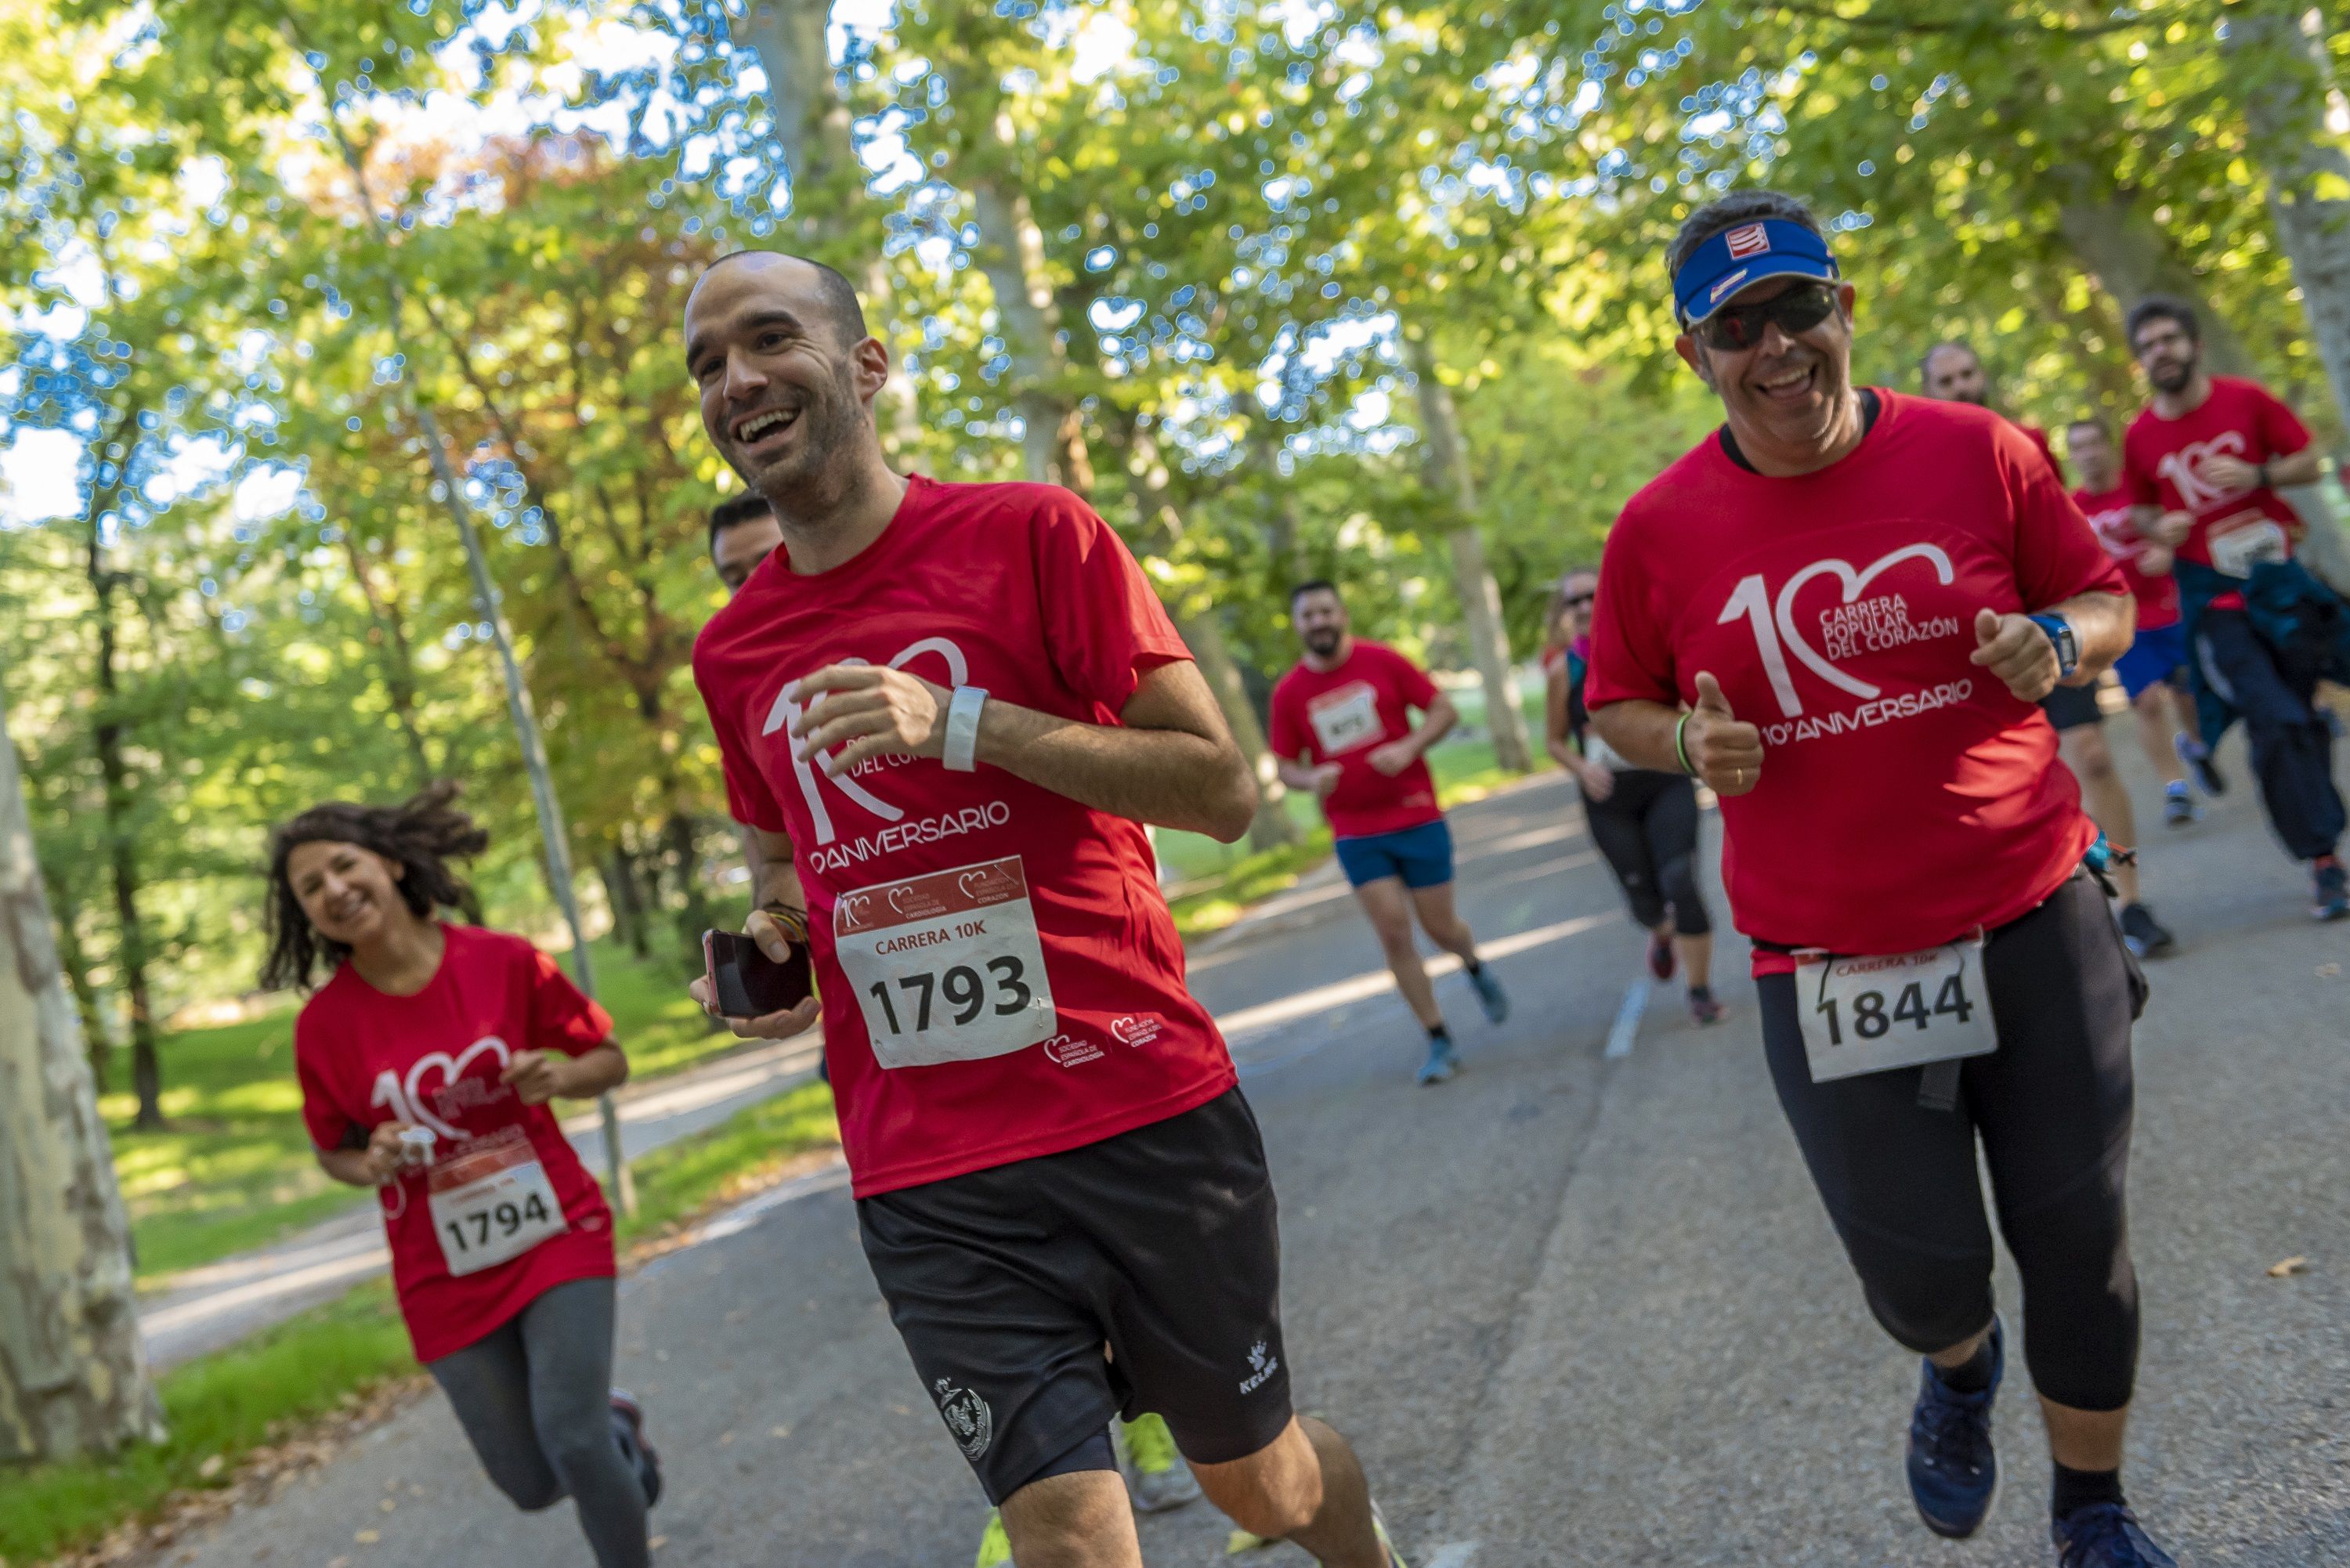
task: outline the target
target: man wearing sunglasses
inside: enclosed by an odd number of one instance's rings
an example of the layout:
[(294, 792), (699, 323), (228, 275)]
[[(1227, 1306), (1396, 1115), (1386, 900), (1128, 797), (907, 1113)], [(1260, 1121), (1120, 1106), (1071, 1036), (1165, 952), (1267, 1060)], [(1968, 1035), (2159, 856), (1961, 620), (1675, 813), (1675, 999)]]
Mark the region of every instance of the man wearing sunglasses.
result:
[(1990, 410), (1851, 385), (1855, 296), (1810, 211), (1790, 196), (1751, 190), (1692, 213), (1668, 251), (1682, 358), (1722, 400), (1726, 422), (1628, 502), (1606, 546), (1586, 696), (1594, 729), (1632, 764), (1694, 774), (1721, 795), (1726, 885), (1737, 926), (1752, 939), (1764, 1054), (1784, 1112), (1874, 1314), (1891, 1336), (1926, 1358), (1909, 1428), (1908, 1479), (1918, 1514), (1939, 1534), (1962, 1538), (1981, 1528), (1997, 1485), (1990, 1412), (2005, 1356), (1992, 1292), (1993, 1249), (1976, 1168), (1981, 1149), (2032, 1308), (2023, 1346), (2055, 1458), (2053, 1532), (2061, 1568), (2176, 1568), (2126, 1507), (2118, 1472), (2138, 1346), (2138, 1311), (2123, 1201), (2132, 1100), (2130, 1029), (2143, 984), (2090, 871), (2102, 844), (2037, 702), (2062, 680), (2085, 685), (2129, 645), (2133, 616), (2122, 577), (2052, 470), (2022, 433)]

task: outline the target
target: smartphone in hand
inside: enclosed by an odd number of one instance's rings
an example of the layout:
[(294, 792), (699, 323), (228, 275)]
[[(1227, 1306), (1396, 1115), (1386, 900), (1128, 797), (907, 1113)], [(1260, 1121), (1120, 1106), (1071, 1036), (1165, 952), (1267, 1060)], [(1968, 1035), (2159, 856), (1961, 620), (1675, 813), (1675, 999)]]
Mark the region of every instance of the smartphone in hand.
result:
[(795, 1007), (813, 993), (809, 952), (805, 944), (794, 943), (788, 961), (779, 963), (768, 958), (750, 936), (708, 929), (703, 936), (706, 972), (718, 1013), (733, 1018), (759, 1017)]

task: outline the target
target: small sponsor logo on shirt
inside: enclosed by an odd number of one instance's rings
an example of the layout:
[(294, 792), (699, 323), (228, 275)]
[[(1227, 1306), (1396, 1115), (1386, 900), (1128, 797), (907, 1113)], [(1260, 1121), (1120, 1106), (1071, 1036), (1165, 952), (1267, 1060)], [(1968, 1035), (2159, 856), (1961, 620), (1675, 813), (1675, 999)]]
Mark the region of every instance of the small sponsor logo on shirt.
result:
[(1712, 286), (1708, 294), (1708, 306), (1715, 304), (1746, 280), (1752, 269), (1739, 268)]
[(992, 1440), (992, 1410), (986, 1401), (973, 1391), (955, 1385), (950, 1378), (941, 1377), (934, 1384), (934, 1395), (941, 1415), (950, 1431), (968, 1459), (975, 1461), (984, 1454)]
[(1267, 1341), (1260, 1340), (1253, 1347), (1249, 1357), (1251, 1368), (1250, 1374), (1239, 1381), (1239, 1391), (1244, 1395), (1251, 1394), (1263, 1386), (1279, 1370), (1280, 1363), (1277, 1355), (1270, 1354)]
[(1765, 224), (1760, 222), (1728, 230), (1726, 237), (1730, 255), (1734, 261), (1770, 251), (1770, 243)]
[(1140, 1047), (1149, 1044), (1163, 1032), (1164, 1023), (1160, 1015), (1152, 1013), (1126, 1015), (1114, 1019), (1109, 1028), (1113, 1037), (1129, 1047)]
[(1043, 1043), (1042, 1048), (1050, 1060), (1064, 1067), (1072, 1067), (1101, 1058), (1106, 1054), (1099, 1045), (1082, 1037), (1064, 1033), (1055, 1035)]

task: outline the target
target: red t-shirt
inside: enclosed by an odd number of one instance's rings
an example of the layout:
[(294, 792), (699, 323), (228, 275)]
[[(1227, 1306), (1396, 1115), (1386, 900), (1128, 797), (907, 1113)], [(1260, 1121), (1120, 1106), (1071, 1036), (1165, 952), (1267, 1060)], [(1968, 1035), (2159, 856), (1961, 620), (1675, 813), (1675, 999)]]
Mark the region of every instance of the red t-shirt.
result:
[(2016, 421), (2017, 426), (2034, 446), (2047, 462), (2052, 471), (2061, 474), (2062, 471), (2046, 432), (2041, 426)]
[[(2178, 556), (2241, 578), (2258, 560), (2289, 558), (2301, 521), (2289, 504), (2271, 487), (2225, 492), (2201, 475), (2201, 463), (2211, 455), (2229, 455), (2253, 465), (2299, 452), (2312, 441), (2311, 432), (2286, 405), (2252, 380), (2212, 376), (2210, 391), (2199, 406), (2177, 419), (2162, 419), (2149, 405), (2133, 421), (2124, 438), (2124, 485), (2134, 503), (2193, 513), (2196, 522), (2177, 552)], [(2243, 608), (2241, 594), (2226, 593), (2211, 601), (2216, 608)]]
[(2182, 617), (2177, 581), (2168, 570), (2149, 575), (2138, 564), (2150, 543), (2139, 535), (2131, 522), (2133, 500), (2126, 483), (2102, 493), (2081, 489), (2071, 493), (2106, 551), (2115, 558), (2137, 602), (2136, 628), (2140, 632), (2162, 629), (2177, 624)]
[(1143, 827), (983, 763), (965, 774), (931, 759), (879, 758), (837, 780), (794, 758), (786, 727), (798, 711), (791, 682), (837, 662), (892, 663), (949, 688), (972, 684), (1001, 701), (1090, 724), (1113, 725), (1146, 672), (1191, 657), (1131, 555), (1086, 504), (1061, 488), (1030, 483), (944, 484), (917, 476), (884, 534), (852, 560), (819, 575), (795, 575), (780, 547), (700, 634), (693, 669), (717, 736), (736, 819), (790, 837), (808, 908), (830, 1073), (856, 1193), (865, 1197), (1093, 1143), (1201, 1106), (1237, 1082), (1222, 1034), (1184, 986), (1184, 958)]
[(1881, 413), (1856, 452), (1814, 475), (1771, 479), (1739, 467), (1710, 436), (1630, 500), (1607, 542), (1586, 700), (1593, 709), (1627, 699), (1693, 703), (1697, 673), (1713, 673), (1734, 712), (1762, 728), (1766, 760), (1756, 789), (1720, 802), (1726, 830), (1725, 880), (1739, 928), (1759, 940), (1855, 954), (1895, 954), (1938, 945), (2027, 913), (2069, 877), (2095, 834), (2046, 718), (1971, 662), (1977, 611), (2031, 612), (2089, 590), (2123, 593), (2121, 576), (2047, 465), (2012, 424), (1985, 410), (1881, 391)]
[(1344, 661), (1326, 672), (1299, 663), (1277, 681), (1270, 703), (1270, 744), (1278, 756), (1338, 763), (1341, 777), (1321, 805), (1335, 836), (1354, 837), (1404, 830), (1439, 820), (1442, 815), (1424, 755), (1394, 775), (1381, 774), (1368, 760), (1378, 746), (1410, 733), (1408, 707), (1427, 711), (1440, 693), (1427, 674), (1404, 656), (1378, 642), (1356, 638)]
[(546, 1050), (580, 1056), (611, 1037), (611, 1018), (571, 983), (554, 961), (520, 937), (474, 927), (444, 925), (445, 956), (429, 983), (413, 996), (380, 992), (346, 962), (304, 1006), (295, 1026), (295, 1054), (306, 1126), (317, 1148), (332, 1151), (389, 1119), (415, 1123), (437, 1134), (430, 1168), (410, 1168), (380, 1191), (399, 1301), (419, 1360), (431, 1362), (469, 1345), (505, 1323), (548, 1288), (570, 1281), (616, 1273), (610, 1213), (598, 1182), (587, 1172), (547, 1106), (527, 1106), (498, 1078), (517, 1050)]

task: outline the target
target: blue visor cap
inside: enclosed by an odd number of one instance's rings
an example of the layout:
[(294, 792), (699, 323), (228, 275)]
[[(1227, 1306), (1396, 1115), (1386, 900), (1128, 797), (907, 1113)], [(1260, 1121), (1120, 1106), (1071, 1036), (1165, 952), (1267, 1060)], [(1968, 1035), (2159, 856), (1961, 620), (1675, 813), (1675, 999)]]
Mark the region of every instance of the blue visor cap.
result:
[(1700, 324), (1743, 287), (1770, 277), (1788, 275), (1835, 281), (1841, 274), (1822, 236), (1796, 223), (1767, 218), (1729, 228), (1702, 242), (1685, 262), (1673, 280), (1676, 313), (1684, 327)]

